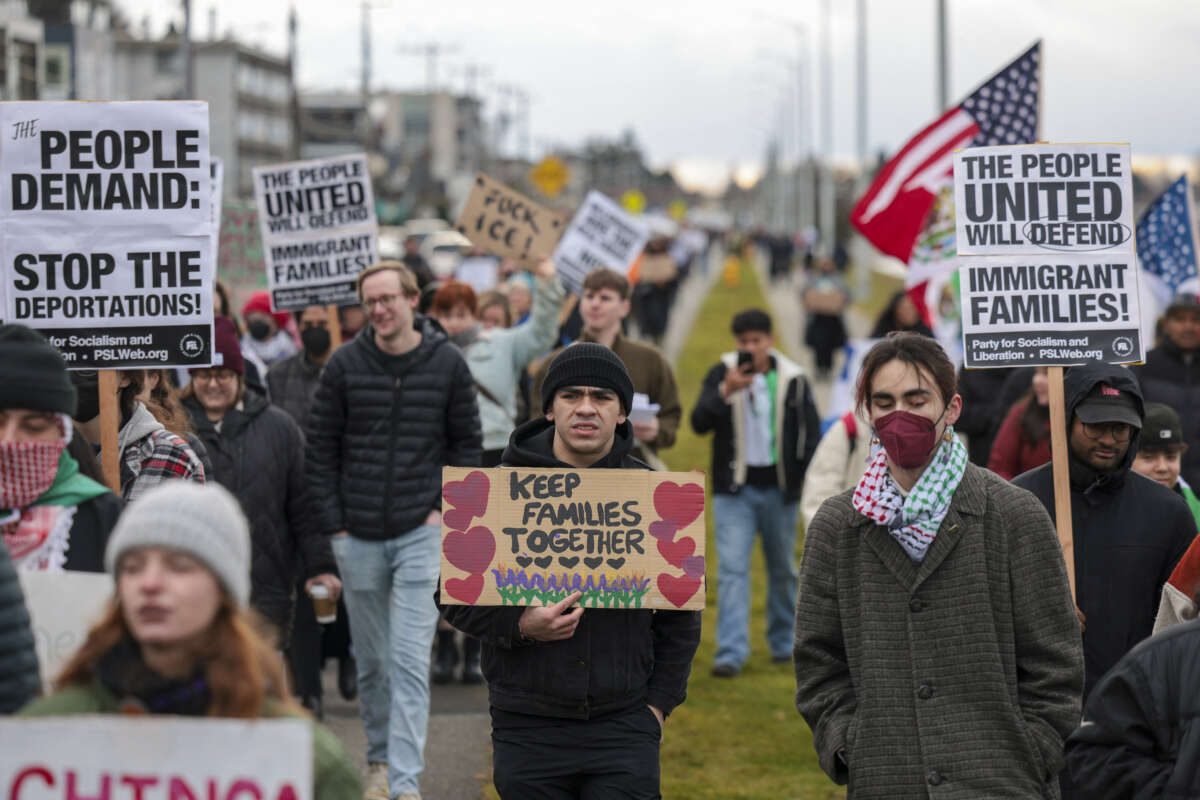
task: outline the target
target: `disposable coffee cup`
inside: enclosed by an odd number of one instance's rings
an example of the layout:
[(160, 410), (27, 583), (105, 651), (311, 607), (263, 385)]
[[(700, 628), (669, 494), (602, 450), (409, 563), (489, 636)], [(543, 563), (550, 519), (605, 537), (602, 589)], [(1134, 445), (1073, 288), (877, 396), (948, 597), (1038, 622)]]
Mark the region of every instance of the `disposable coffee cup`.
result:
[(313, 602), (316, 621), (321, 624), (329, 624), (335, 622), (337, 617), (337, 602), (331, 598), (327, 587), (321, 584), (315, 584), (308, 590)]

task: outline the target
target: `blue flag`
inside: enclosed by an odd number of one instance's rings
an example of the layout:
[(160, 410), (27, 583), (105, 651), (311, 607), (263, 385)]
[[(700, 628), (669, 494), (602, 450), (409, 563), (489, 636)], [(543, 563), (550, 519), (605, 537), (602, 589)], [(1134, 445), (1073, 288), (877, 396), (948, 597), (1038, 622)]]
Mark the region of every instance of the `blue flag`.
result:
[(1149, 206), (1136, 225), (1137, 253), (1143, 270), (1158, 277), (1172, 295), (1184, 281), (1197, 276), (1198, 270), (1192, 206), (1187, 176), (1183, 175)]

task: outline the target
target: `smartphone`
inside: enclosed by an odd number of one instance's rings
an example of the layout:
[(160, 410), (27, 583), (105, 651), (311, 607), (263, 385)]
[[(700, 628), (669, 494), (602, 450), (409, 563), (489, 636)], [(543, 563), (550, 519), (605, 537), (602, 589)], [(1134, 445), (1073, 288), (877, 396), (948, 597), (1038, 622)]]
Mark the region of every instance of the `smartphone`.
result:
[[(753, 364), (754, 360), (753, 355), (750, 351), (742, 350), (738, 350), (737, 364), (737, 368), (739, 372), (745, 373), (753, 369)], [(747, 371), (746, 366), (751, 369)]]

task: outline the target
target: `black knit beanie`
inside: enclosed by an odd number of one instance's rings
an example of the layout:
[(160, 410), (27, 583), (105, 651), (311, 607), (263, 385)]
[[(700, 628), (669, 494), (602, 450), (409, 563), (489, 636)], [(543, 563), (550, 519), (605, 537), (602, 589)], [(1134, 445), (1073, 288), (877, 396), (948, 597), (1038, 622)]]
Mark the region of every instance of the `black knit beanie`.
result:
[(612, 350), (599, 344), (588, 342), (578, 342), (563, 349), (551, 362), (541, 386), (544, 413), (548, 412), (555, 395), (560, 388), (568, 386), (586, 386), (610, 389), (617, 393), (624, 413), (628, 414), (631, 409), (634, 390), (633, 383), (623, 362)]
[(0, 408), (6, 409), (15, 408), (62, 413), (74, 415), (76, 411), (76, 391), (66, 371), (66, 362), (62, 354), (39, 333), (19, 324), (0, 324)]

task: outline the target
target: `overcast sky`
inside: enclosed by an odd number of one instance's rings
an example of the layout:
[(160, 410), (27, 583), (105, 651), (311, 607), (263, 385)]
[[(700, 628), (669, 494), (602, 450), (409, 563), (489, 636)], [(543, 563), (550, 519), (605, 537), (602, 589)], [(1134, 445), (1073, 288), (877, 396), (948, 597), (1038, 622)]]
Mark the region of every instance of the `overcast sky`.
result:
[[(781, 103), (786, 90), (794, 101), (798, 72), (819, 66), (820, 0), (600, 0), (587, 3), (555, 0), (373, 0), (370, 13), (375, 88), (419, 88), (425, 85), (425, 58), (398, 52), (403, 47), (433, 41), (455, 48), (439, 60), (439, 83), (462, 90), (464, 64), (475, 63), (492, 71), (484, 83), (510, 83), (525, 88), (533, 97), (531, 136), (535, 157), (556, 144), (576, 145), (590, 135), (612, 136), (633, 127), (651, 162), (659, 166), (685, 159), (728, 165), (762, 161), (768, 138), (780, 131)], [(950, 98), (953, 103), (1037, 39), (1043, 39), (1042, 136), (1051, 141), (1129, 141), (1135, 155), (1200, 155), (1200, 128), (1195, 121), (1200, 92), (1200, 1), (1184, 0), (947, 0), (950, 37)], [(869, 146), (892, 151), (936, 115), (935, 0), (867, 0)], [(299, 76), (302, 89), (357, 88), (360, 66), (361, 4), (352, 0), (297, 0), (300, 36)], [(207, 37), (209, 9), (215, 9), (218, 29), (282, 54), (286, 44), (287, 0), (193, 0), (193, 36)], [(832, 5), (834, 154), (855, 155), (855, 1), (835, 0)], [(148, 14), (155, 33), (164, 29), (177, 5), (167, 0), (116, 0), (137, 23)], [(796, 62), (802, 51), (795, 23), (808, 26), (802, 65)], [(808, 91), (812, 109), (819, 98), (814, 81)], [(496, 110), (497, 94), (486, 92), (490, 113)]]

